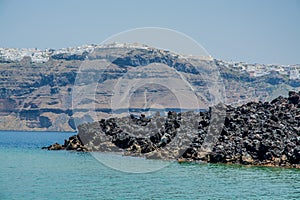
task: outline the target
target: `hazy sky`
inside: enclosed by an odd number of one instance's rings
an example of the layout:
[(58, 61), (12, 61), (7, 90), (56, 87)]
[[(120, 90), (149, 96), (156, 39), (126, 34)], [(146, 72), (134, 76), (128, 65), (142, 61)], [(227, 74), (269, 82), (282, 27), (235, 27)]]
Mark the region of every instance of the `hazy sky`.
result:
[(0, 47), (21, 47), (58, 48), (75, 46), (92, 43), (97, 45), (110, 36), (119, 32), (138, 27), (161, 27), (173, 29), (189, 35), (202, 45), (214, 58), (227, 60), (251, 62), (287, 64), (300, 63), (300, 0), (254, 0), (250, 1), (234, 0), (181, 1), (169, 0), (153, 0), (149, 1), (133, 0), (109, 0), (105, 1), (81, 0), (54, 0), (50, 1), (36, 0), (0, 0)]

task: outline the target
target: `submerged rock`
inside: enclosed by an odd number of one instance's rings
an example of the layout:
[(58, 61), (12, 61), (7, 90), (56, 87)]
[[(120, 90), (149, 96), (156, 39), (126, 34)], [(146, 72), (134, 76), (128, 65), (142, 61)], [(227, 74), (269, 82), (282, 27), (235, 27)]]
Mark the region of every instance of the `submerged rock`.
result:
[(46, 147), (42, 147), (42, 149), (55, 150), (62, 150), (65, 148), (63, 146), (57, 143), (55, 143), (51, 145)]

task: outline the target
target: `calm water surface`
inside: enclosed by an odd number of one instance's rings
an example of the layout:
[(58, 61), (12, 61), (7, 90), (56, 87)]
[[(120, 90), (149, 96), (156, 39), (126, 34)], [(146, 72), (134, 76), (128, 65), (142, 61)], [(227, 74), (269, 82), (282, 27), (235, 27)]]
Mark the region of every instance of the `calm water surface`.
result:
[(68, 137), (75, 133), (43, 132), (14, 132), (0, 131), (0, 199), (114, 199), (300, 199), (300, 170), (274, 168), (237, 166), (205, 164), (180, 164), (173, 162), (163, 169), (149, 173), (126, 173), (109, 168), (102, 164), (89, 153), (84, 153), (61, 151), (51, 151), (41, 150), (41, 147), (57, 142), (62, 143)]

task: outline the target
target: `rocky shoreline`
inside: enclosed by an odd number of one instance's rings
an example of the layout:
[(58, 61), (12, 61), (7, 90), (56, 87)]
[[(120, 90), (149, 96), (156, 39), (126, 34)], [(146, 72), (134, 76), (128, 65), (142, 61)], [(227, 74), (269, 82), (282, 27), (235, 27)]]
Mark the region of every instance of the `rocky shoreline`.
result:
[(149, 117), (142, 115), (138, 117), (131, 115), (130, 117), (103, 119), (101, 121), (79, 125), (78, 128), (78, 135), (70, 137), (63, 145), (55, 144), (45, 148), (49, 150), (63, 150), (117, 152), (122, 152), (126, 155), (133, 156), (140, 156), (152, 159), (159, 159), (172, 160), (176, 159), (181, 162), (201, 161), (211, 163), (227, 163), (248, 165), (273, 166), (300, 168), (300, 92), (296, 92), (290, 91), (288, 98), (279, 97), (270, 102), (250, 102), (241, 106), (237, 107), (218, 105), (206, 112), (194, 113), (196, 112), (186, 112), (182, 113), (168, 112), (167, 116), (163, 117), (157, 113), (155, 116)]

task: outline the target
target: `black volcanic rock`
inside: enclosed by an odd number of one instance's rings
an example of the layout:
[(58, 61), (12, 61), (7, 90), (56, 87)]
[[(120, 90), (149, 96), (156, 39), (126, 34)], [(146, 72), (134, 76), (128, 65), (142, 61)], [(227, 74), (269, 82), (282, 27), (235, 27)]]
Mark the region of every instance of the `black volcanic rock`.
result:
[(288, 98), (279, 97), (275, 99), (270, 103), (255, 102), (251, 102), (239, 107), (233, 108), (228, 107), (224, 127), (218, 141), (213, 148), (212, 152), (208, 153), (207, 158), (207, 162), (237, 163), (241, 164), (262, 165), (282, 166), (293, 167), (299, 167), (300, 127), (299, 115), (300, 113), (299, 107), (300, 109), (299, 101), (300, 93), (290, 92)]
[(87, 151), (87, 149), (83, 144), (79, 136), (78, 135), (74, 135), (70, 137), (69, 138), (69, 139), (65, 141), (63, 145), (61, 145), (57, 143), (55, 143), (51, 145), (46, 147), (42, 147), (42, 149), (53, 150), (65, 150), (82, 151)]
[[(108, 151), (113, 152), (125, 150), (125, 155), (138, 156), (142, 156), (147, 158), (166, 159), (178, 159), (180, 162), (185, 161), (203, 161), (213, 163), (232, 163), (250, 165), (279, 166), (300, 168), (300, 104), (299, 102), (300, 92), (290, 92), (288, 98), (279, 97), (270, 102), (250, 102), (238, 107), (226, 106), (226, 111), (220, 131), (216, 141), (210, 145), (210, 151), (206, 151), (202, 148), (207, 138), (212, 137), (210, 131), (214, 125), (213, 108), (206, 112), (195, 113), (191, 112), (182, 113), (168, 112), (167, 117), (162, 117), (158, 114), (149, 119), (143, 114), (138, 118), (132, 115), (128, 117), (103, 119), (98, 122), (83, 124), (78, 127), (79, 135), (71, 137), (60, 147), (57, 143), (46, 148), (50, 150), (59, 150), (61, 149), (83, 151), (87, 150), (94, 151)], [(188, 143), (184, 146), (180, 146), (184, 139), (188, 139)], [(195, 120), (198, 127), (192, 130)], [(186, 135), (181, 135), (182, 131)]]

